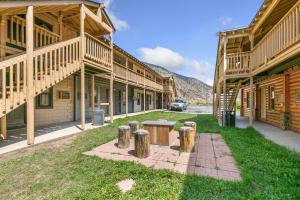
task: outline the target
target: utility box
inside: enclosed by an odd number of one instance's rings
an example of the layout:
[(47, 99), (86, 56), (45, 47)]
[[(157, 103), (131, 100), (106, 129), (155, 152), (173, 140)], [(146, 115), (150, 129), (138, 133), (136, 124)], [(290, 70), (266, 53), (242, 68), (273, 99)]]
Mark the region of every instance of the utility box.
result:
[(94, 114), (94, 120), (93, 125), (104, 125), (105, 117), (105, 111), (102, 109), (95, 109)]

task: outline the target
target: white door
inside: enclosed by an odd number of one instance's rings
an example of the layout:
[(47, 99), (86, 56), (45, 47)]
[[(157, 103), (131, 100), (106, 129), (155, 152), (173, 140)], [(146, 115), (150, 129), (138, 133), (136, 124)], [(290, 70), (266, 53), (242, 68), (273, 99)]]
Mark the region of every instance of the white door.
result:
[(261, 103), (261, 117), (262, 119), (266, 119), (266, 89), (267, 88), (263, 87), (261, 89), (261, 101), (260, 99)]

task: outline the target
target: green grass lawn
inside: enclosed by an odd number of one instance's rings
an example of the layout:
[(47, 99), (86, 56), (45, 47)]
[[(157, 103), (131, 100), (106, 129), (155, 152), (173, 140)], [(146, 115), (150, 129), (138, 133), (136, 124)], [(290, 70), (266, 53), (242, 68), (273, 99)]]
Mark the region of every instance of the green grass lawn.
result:
[[(88, 199), (210, 199), (300, 199), (300, 155), (266, 140), (257, 132), (253, 129), (222, 128), (218, 126), (215, 118), (209, 115), (197, 115), (156, 112), (116, 120), (112, 125), (98, 129), (87, 131), (76, 138), (73, 142), (60, 146), (42, 149), (23, 155), (12, 156), (12, 158), (0, 161), (0, 199)], [(142, 121), (148, 119), (164, 119), (177, 121), (176, 128), (180, 127), (184, 121), (189, 120), (197, 121), (198, 132), (219, 132), (231, 149), (234, 157), (241, 171), (242, 182), (234, 182), (218, 180), (207, 177), (200, 177), (192, 175), (184, 175), (166, 170), (159, 170), (149, 169), (141, 165), (123, 161), (119, 162), (104, 160), (97, 157), (87, 156), (82, 153), (113, 139), (117, 134), (117, 127), (122, 124), (127, 124), (129, 120), (135, 120)], [(129, 192), (123, 195), (117, 188), (116, 183), (129, 177), (136, 181), (136, 186)]]

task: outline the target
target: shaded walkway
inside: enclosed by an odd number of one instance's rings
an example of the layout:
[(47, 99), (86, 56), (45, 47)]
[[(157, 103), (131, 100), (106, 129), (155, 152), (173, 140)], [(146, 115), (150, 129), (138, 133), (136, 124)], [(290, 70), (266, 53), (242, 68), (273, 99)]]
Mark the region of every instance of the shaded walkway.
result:
[[(81, 126), (81, 122), (77, 121), (69, 122), (61, 123), (39, 127), (35, 129), (35, 145), (45, 142), (72, 135), (77, 134), (82, 132)], [(3, 154), (22, 149), (28, 147), (26, 138), (27, 138), (26, 132), (26, 128), (21, 128), (8, 131), (8, 136), (6, 140), (0, 140), (0, 155)], [(132, 116), (162, 110), (153, 110), (151, 111), (139, 112), (135, 113), (131, 113), (126, 116)], [(90, 123), (86, 123), (86, 130), (91, 129), (98, 128), (101, 126), (94, 126)], [(114, 116), (114, 119), (125, 118), (125, 114), (119, 115)], [(109, 117), (106, 117), (105, 121), (109, 121)], [(107, 123), (103, 126), (108, 125)]]
[[(267, 139), (273, 141), (273, 142), (286, 147), (290, 149), (295, 151), (300, 152), (300, 133), (297, 133), (289, 130), (285, 131), (281, 130), (281, 129), (271, 125), (262, 122), (256, 121), (255, 121), (253, 125), (253, 127), (263, 135)], [(236, 127), (243, 128), (247, 128), (248, 126), (248, 118), (244, 117), (237, 116), (236, 123)]]

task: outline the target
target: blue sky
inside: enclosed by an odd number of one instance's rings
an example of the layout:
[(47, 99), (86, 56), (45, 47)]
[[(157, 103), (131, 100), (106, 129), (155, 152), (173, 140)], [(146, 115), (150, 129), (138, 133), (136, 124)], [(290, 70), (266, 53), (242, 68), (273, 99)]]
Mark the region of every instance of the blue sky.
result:
[(211, 85), (213, 80), (217, 45), (218, 40), (216, 32), (228, 29), (248, 26), (264, 0), (187, 0), (183, 1), (177, 0), (99, 0), (105, 3), (107, 10), (117, 30), (114, 36), (114, 42), (125, 50), (139, 59), (148, 62), (164, 66), (170, 70), (187, 76), (191, 76), (199, 79)]

